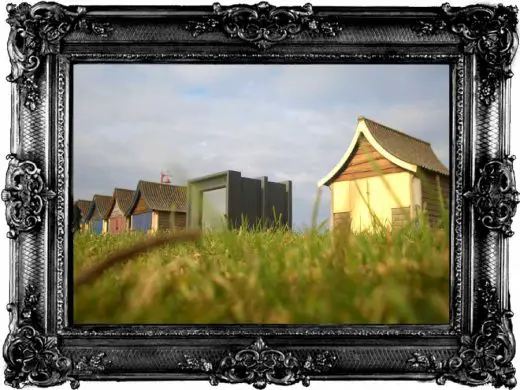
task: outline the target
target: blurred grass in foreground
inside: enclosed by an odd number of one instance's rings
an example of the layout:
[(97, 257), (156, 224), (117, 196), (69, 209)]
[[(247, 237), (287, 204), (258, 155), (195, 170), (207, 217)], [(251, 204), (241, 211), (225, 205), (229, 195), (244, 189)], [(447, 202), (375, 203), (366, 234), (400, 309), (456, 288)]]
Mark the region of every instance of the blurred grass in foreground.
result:
[[(329, 232), (320, 227), (307, 229), (301, 233), (280, 229), (248, 231), (244, 229), (234, 230), (206, 231), (199, 243), (167, 245), (109, 269), (90, 285), (78, 288), (74, 295), (74, 321), (79, 324), (159, 323), (164, 324), (228, 324), (243, 323), (280, 324), (446, 324), (449, 320), (449, 229), (447, 213), (438, 227), (429, 227), (425, 214), (402, 229), (391, 231), (376, 225), (375, 231), (353, 234), (346, 231)], [(74, 237), (74, 271), (76, 276), (93, 265), (94, 259), (101, 259), (144, 238), (144, 233), (128, 232), (120, 235), (97, 235), (78, 232)]]

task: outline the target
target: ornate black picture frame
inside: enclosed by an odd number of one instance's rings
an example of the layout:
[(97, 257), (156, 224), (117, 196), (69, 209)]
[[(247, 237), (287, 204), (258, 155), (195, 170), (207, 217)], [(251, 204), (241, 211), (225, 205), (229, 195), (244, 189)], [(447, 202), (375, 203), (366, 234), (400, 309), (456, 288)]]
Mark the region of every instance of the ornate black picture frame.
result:
[[(314, 379), (392, 378), (459, 382), (466, 385), (490, 384), (512, 388), (517, 384), (512, 362), (515, 352), (509, 299), (507, 239), (512, 236), (511, 224), (520, 196), (515, 185), (513, 158), (509, 153), (510, 68), (517, 46), (517, 8), (503, 5), (475, 5), (457, 9), (446, 5), (428, 8), (366, 8), (297, 6), (280, 8), (262, 1), (256, 5), (140, 7), (109, 6), (71, 7), (42, 2), (7, 6), (9, 30), (8, 49), (12, 69), (6, 80), (12, 84), (12, 140), (5, 188), (2, 192), (11, 244), (10, 326), (4, 349), (6, 384), (18, 388), (27, 384), (45, 387), (69, 382), (74, 389), (84, 380), (145, 379), (196, 380), (251, 384), (258, 389), (270, 384), (307, 384)], [(394, 63), (449, 64), (452, 70), (451, 147), (451, 309), (449, 325), (427, 326), (230, 325), (226, 326), (73, 326), (70, 310), (71, 289), (72, 201), (70, 192), (71, 152), (71, 65), (90, 62), (141, 63)]]

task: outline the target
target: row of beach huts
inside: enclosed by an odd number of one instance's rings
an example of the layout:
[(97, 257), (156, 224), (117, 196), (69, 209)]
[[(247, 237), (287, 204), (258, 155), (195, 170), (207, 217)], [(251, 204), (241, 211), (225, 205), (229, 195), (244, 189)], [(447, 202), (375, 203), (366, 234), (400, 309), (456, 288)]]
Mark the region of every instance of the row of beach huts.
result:
[(160, 229), (186, 228), (187, 196), (187, 187), (162, 183), (140, 180), (135, 190), (119, 188), (115, 188), (112, 195), (95, 194), (91, 200), (77, 200), (74, 204), (75, 229), (97, 233), (103, 233), (118, 234), (127, 229), (145, 231), (156, 231)]

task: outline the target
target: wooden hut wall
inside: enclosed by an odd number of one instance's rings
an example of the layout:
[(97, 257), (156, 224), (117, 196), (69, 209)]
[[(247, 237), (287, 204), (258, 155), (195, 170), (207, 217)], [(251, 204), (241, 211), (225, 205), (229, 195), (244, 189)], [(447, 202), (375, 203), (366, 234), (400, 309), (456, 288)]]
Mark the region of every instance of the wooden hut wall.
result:
[(187, 225), (187, 213), (185, 212), (176, 212), (174, 213), (175, 217), (175, 222), (174, 224), (176, 228), (185, 229)]
[(161, 229), (184, 228), (186, 227), (186, 212), (178, 212), (159, 211), (157, 214), (157, 229), (161, 230)]
[(422, 196), (422, 202), (429, 217), (430, 223), (434, 223), (440, 219), (442, 214), (442, 208), (449, 209), (449, 177), (444, 175), (418, 168), (417, 175), (421, 180)]

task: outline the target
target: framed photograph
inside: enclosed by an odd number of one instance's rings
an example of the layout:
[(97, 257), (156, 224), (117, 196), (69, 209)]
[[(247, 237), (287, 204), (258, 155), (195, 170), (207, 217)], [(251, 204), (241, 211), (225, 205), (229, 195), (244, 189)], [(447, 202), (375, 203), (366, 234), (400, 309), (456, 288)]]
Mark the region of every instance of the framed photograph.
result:
[(11, 91), (11, 138), (3, 200), (5, 204), (10, 254), (9, 332), (4, 345), (5, 383), (17, 389), (28, 384), (43, 387), (97, 380), (205, 380), (211, 383), (249, 384), (260, 390), (268, 385), (308, 385), (315, 380), (402, 379), (514, 388), (516, 382), (512, 361), (515, 351), (509, 290), (509, 240), (520, 194), (516, 188), (510, 144), (512, 66), (518, 43), (516, 6), (502, 4), (417, 7), (355, 7), (259, 4), (83, 6), (42, 2), (7, 5), (9, 76)]

